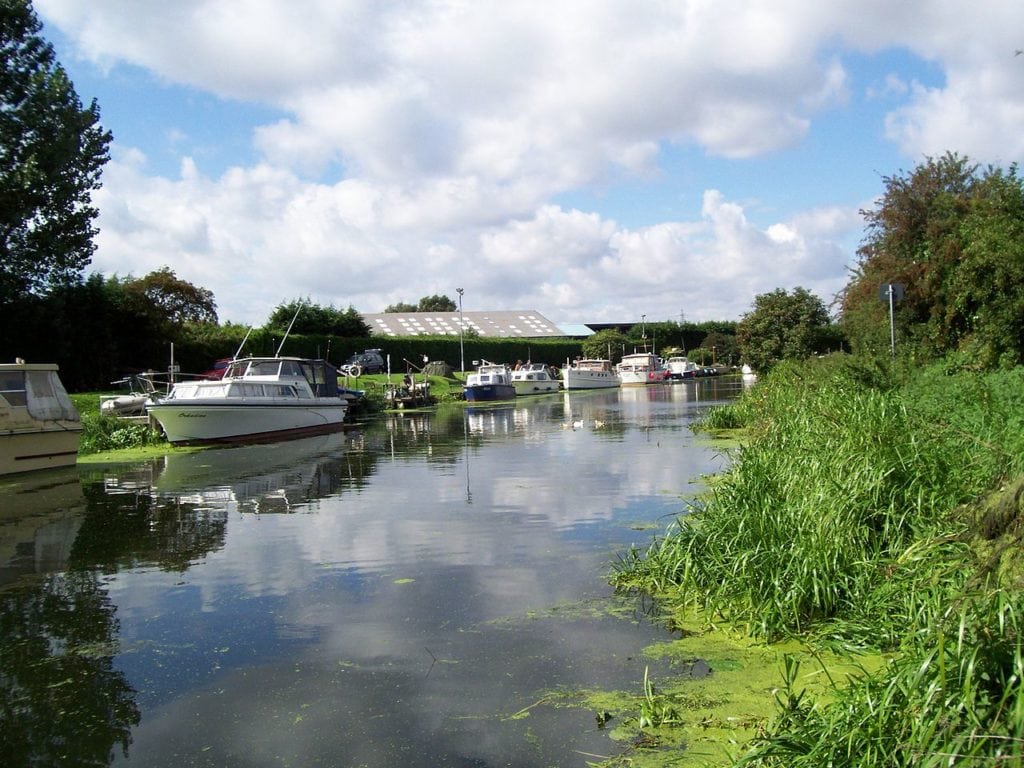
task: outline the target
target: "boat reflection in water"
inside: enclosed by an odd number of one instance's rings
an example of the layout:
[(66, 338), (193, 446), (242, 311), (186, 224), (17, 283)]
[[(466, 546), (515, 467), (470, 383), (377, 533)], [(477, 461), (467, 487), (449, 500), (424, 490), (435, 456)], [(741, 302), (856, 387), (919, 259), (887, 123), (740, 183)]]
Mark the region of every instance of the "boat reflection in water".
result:
[(339, 492), (350, 477), (344, 470), (349, 466), (341, 459), (360, 441), (360, 435), (350, 432), (335, 432), (322, 435), (270, 444), (256, 444), (192, 453), (178, 453), (165, 456), (155, 469), (152, 484), (153, 496), (157, 499), (175, 499), (180, 503), (222, 509), (228, 514), (236, 512), (260, 514), (296, 512), (316, 500)]
[(85, 503), (76, 467), (54, 470), (45, 470), (27, 475), (19, 475), (18, 479), (0, 483), (0, 492), (4, 500), (0, 508), (0, 585), (7, 584), (23, 576), (63, 570), (67, 565), (81, 523)]

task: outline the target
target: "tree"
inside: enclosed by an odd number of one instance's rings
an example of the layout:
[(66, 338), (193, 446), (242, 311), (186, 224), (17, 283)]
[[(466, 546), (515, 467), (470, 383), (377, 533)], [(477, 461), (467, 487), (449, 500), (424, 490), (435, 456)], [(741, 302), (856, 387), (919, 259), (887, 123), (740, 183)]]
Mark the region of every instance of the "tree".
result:
[(186, 322), (209, 323), (217, 324), (217, 313), (213, 293), (207, 289), (199, 287), (178, 278), (170, 268), (166, 266), (139, 279), (129, 279), (124, 282), (124, 288), (126, 295), (141, 307), (146, 308), (164, 322), (180, 326)]
[(829, 336), (830, 318), (822, 300), (800, 286), (791, 293), (781, 289), (755, 297), (754, 309), (745, 315), (738, 324), (736, 336), (741, 359), (759, 372), (765, 372), (781, 359), (804, 359), (823, 349), (823, 345)]
[(739, 357), (739, 348), (735, 335), (713, 331), (707, 335), (701, 343), (700, 347), (711, 352), (714, 363), (724, 365), (734, 365)]
[(100, 187), (100, 171), (109, 158), (110, 133), (99, 126), (99, 109), (95, 100), (84, 110), (64, 69), (57, 62), (51, 45), (39, 36), (42, 27), (28, 0), (0, 0), (0, 230), (0, 305), (10, 303), (27, 293), (43, 292), (51, 286), (76, 282), (95, 251), (93, 221), (98, 213), (91, 203), (91, 193)]
[(271, 315), (265, 327), (276, 332), (285, 333), (291, 324), (292, 334), (313, 334), (332, 335), (351, 338), (369, 337), (370, 329), (361, 316), (352, 306), (343, 311), (331, 306), (325, 307), (311, 303), (308, 299), (304, 301), (296, 300), (278, 306)]
[(384, 309), (385, 313), (435, 312), (455, 312), (457, 308), (456, 302), (446, 296), (441, 295), (423, 296), (419, 301), (418, 305), (414, 305), (402, 302), (390, 305)]
[(1010, 367), (1024, 363), (1024, 184), (1014, 164), (1007, 172), (990, 169), (985, 175), (959, 228), (962, 250), (959, 260), (949, 277), (945, 292), (947, 297), (946, 320), (959, 347), (968, 348), (974, 364), (984, 367)]
[(899, 282), (905, 289), (904, 298), (895, 308), (897, 334), (916, 347), (916, 351), (929, 356), (941, 354), (955, 344), (956, 329), (949, 325), (946, 318), (948, 277), (960, 259), (961, 243), (958, 230), (977, 188), (977, 167), (958, 154), (948, 153), (940, 158), (929, 158), (911, 172), (884, 178), (885, 191), (876, 209), (861, 212), (867, 223), (866, 235), (858, 251), (858, 264), (841, 297), (843, 326), (856, 351), (878, 353), (890, 349), (890, 328), (887, 303), (879, 299), (880, 286)]
[(609, 358), (613, 363), (620, 361), (624, 348), (631, 343), (628, 337), (615, 329), (605, 329), (594, 334), (582, 342), (582, 350), (585, 357), (600, 359)]
[(456, 303), (446, 296), (440, 295), (433, 295), (420, 298), (417, 311), (422, 312), (451, 312), (456, 311), (457, 307)]
[(904, 299), (895, 306), (896, 348), (905, 347), (915, 358), (928, 359), (963, 349), (977, 366), (1014, 365), (1024, 359), (1024, 185), (1015, 164), (1007, 171), (991, 167), (982, 170), (961, 156), (949, 153), (938, 159), (930, 158), (912, 171), (885, 179), (885, 192), (876, 209), (864, 213), (869, 230), (858, 252), (860, 262), (842, 296), (842, 323), (856, 351), (879, 352), (889, 347), (888, 304), (879, 299), (879, 287), (891, 282), (904, 284)]

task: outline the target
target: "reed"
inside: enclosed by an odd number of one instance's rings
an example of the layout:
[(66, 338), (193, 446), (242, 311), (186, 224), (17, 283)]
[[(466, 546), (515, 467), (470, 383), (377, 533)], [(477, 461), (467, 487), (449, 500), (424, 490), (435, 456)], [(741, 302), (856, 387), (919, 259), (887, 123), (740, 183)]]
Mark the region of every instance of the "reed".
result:
[[(1022, 524), (1024, 510), (1024, 369), (982, 375), (931, 369), (902, 378), (885, 368), (839, 360), (805, 368), (781, 367), (732, 408), (751, 437), (722, 481), (644, 550), (634, 549), (622, 557), (611, 580), (621, 588), (644, 590), (674, 603), (701, 607), (768, 640), (799, 634), (816, 642), (885, 650), (891, 660), (880, 669), (835, 682), (830, 702), (812, 702), (803, 694), (799, 665), (790, 658), (785, 665), (776, 718), (740, 761), (743, 766), (859, 766), (1024, 765), (1024, 639), (1024, 596), (1020, 589)], [(997, 513), (983, 516), (971, 508), (989, 493)]]
[(622, 558), (612, 579), (615, 584), (655, 593), (671, 592), (674, 600), (700, 606), (766, 639), (804, 633), (826, 621), (844, 620), (852, 641), (891, 647), (919, 609), (914, 600), (921, 585), (907, 586), (924, 573), (943, 582), (960, 579), (971, 553), (962, 542), (964, 527), (949, 511), (985, 492), (1011, 473), (1021, 470), (1022, 426), (1012, 402), (1024, 393), (1024, 377), (1001, 374), (992, 379), (929, 376), (898, 388), (866, 388), (842, 361), (809, 367), (783, 366), (735, 406), (751, 436), (725, 477), (645, 551), (633, 550)]
[(832, 703), (818, 707), (805, 700), (800, 691), (799, 669), (792, 661), (787, 664), (782, 692), (777, 696), (780, 713), (768, 731), (756, 740), (737, 765), (755, 767), (880, 766), (1019, 765), (1024, 761), (1024, 697), (1020, 696), (1024, 664), (1021, 640), (1024, 601), (1018, 591), (998, 589), (969, 595), (946, 605), (919, 631), (908, 633), (900, 653), (887, 665), (874, 673), (863, 672), (851, 685), (836, 685)]

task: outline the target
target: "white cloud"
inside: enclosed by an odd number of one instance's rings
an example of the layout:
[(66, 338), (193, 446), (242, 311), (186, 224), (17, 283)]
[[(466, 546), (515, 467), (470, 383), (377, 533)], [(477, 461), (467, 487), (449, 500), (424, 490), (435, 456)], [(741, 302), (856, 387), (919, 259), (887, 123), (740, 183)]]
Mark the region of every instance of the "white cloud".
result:
[[(569, 211), (551, 202), (566, 193), (664, 180), (665, 158), (675, 151), (687, 159), (676, 171), (683, 186), (693, 165), (713, 157), (726, 164), (798, 150), (823, 115), (850, 107), (849, 53), (865, 57), (896, 50), (930, 63), (944, 80), (925, 82), (898, 67), (885, 75), (886, 134), (912, 162), (949, 149), (986, 161), (1010, 162), (1024, 157), (1024, 65), (1013, 55), (1024, 20), (1024, 5), (984, 2), (969, 14), (954, 0), (752, 4), (738, 0), (659, 2), (409, 0), (395, 4), (334, 0), (177, 0), (35, 0), (40, 15), (70, 39), (78, 55), (112, 72), (128, 63), (156, 77), (234, 102), (268, 106), (283, 118), (244, 127), (236, 139), (251, 144), (259, 159), (211, 177), (189, 159), (200, 151), (188, 142), (199, 133), (183, 123), (160, 128), (183, 158), (179, 179), (154, 175), (134, 148), (119, 145), (96, 199), (102, 210), (96, 269), (141, 274), (165, 264), (215, 292), (224, 319), (262, 321), (273, 306), (296, 295), (373, 310), (464, 285), (475, 306), (534, 307), (567, 320), (686, 314), (693, 319), (739, 316), (758, 292), (800, 284), (824, 294), (842, 285), (851, 255), (847, 242), (861, 224), (830, 168), (816, 168), (820, 199), (812, 210), (755, 226), (740, 203), (710, 189), (700, 211), (624, 228), (613, 211)], [(716, 186), (715, 179), (702, 179), (688, 197)]]

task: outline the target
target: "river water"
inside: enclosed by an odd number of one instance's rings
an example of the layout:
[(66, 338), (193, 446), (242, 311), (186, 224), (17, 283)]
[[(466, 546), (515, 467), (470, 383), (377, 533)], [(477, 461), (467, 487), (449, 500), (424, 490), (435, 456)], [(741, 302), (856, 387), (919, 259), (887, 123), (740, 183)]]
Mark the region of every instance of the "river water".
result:
[(0, 747), (7, 765), (474, 767), (497, 766), (582, 766), (622, 751), (585, 707), (564, 706), (575, 690), (604, 689), (641, 693), (645, 667), (659, 663), (643, 657), (644, 646), (671, 637), (634, 603), (613, 595), (606, 581), (614, 560), (632, 544), (647, 546), (655, 532), (680, 514), (706, 474), (722, 470), (726, 459), (693, 436), (688, 426), (704, 407), (735, 397), (739, 380), (707, 379), (657, 387), (548, 395), (509, 404), (382, 416), (339, 434), (286, 442), (170, 455), (156, 460), (25, 476), (0, 487)]

